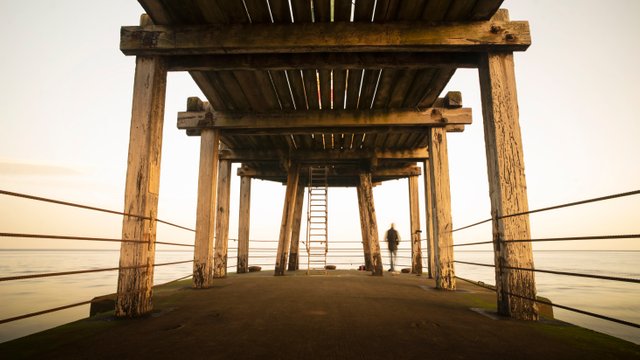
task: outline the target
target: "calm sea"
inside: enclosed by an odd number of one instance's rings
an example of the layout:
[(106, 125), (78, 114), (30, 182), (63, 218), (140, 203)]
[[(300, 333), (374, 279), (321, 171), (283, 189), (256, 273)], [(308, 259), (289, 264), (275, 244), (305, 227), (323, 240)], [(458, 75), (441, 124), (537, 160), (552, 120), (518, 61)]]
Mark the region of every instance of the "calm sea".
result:
[[(116, 292), (117, 271), (84, 274), (24, 280), (0, 282), (0, 319), (88, 300), (98, 296)], [(537, 293), (556, 303), (640, 324), (640, 284), (537, 273)], [(117, 267), (119, 252), (112, 250), (0, 250), (0, 277), (30, 274)], [(640, 251), (536, 251), (535, 256), (536, 268), (541, 269), (604, 275), (640, 279)], [(89, 316), (89, 306), (85, 305), (49, 314), (0, 325), (0, 343), (40, 331)], [(629, 327), (555, 308), (556, 318), (640, 344), (640, 329)], [(189, 275), (192, 270), (192, 263), (163, 266), (155, 268), (154, 284), (160, 284)], [(493, 268), (460, 264), (456, 264), (456, 275), (494, 285)], [(343, 269), (356, 269), (362, 262), (362, 257), (356, 249), (349, 249), (329, 257), (329, 262)], [(260, 265), (269, 271), (273, 268), (275, 250), (266, 249), (251, 249), (250, 265)], [(456, 251), (456, 260), (493, 264), (493, 256), (491, 251)], [(193, 254), (189, 251), (156, 251), (156, 263), (191, 260)], [(410, 259), (407, 249), (400, 249), (398, 262), (400, 267), (408, 267)], [(230, 273), (235, 271), (235, 253), (232, 247), (229, 254)], [(386, 253), (382, 261), (387, 262)]]

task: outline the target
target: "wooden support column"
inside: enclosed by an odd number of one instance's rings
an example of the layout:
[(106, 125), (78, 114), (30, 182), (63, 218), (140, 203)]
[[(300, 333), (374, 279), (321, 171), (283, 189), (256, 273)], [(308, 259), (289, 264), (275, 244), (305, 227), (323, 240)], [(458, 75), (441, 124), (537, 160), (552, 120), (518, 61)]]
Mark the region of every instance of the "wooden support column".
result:
[(371, 173), (359, 173), (359, 184), (362, 191), (362, 195), (368, 227), (368, 236), (370, 240), (371, 257), (372, 265), (372, 275), (377, 276), (382, 276), (383, 268), (380, 250), (378, 228), (373, 197), (372, 188)]
[(295, 203), (299, 181), (299, 171), (300, 167), (298, 163), (294, 163), (289, 166), (287, 180), (287, 185), (285, 198), (278, 246), (274, 275), (279, 276), (284, 275), (285, 265), (287, 262), (290, 246), (292, 233), (292, 227)]
[(373, 271), (371, 252), (371, 244), (369, 236), (369, 232), (370, 224), (368, 223), (368, 219), (365, 202), (364, 200), (362, 187), (359, 183), (357, 187), (357, 192), (359, 211), (361, 227), (362, 237), (363, 250), (364, 254), (365, 268), (368, 271)]
[(241, 176), (240, 189), (239, 219), (238, 232), (238, 245), (237, 268), (237, 273), (247, 273), (249, 265), (248, 261), (249, 259), (249, 246), (250, 224), (250, 208), (251, 186), (251, 177)]
[(288, 266), (288, 271), (295, 271), (299, 269), (299, 248), (303, 208), (305, 187), (301, 180), (299, 180), (296, 197), (292, 227), (292, 232)]
[[(130, 137), (124, 204), (124, 212), (144, 216), (151, 219), (143, 219), (125, 216), (123, 220), (122, 240), (142, 240), (146, 243), (121, 243), (116, 306), (116, 317), (134, 317), (149, 313), (152, 309), (152, 293), (156, 232), (156, 222), (159, 188), (160, 166), (167, 69), (165, 59), (158, 57), (137, 57), (134, 83)], [(126, 269), (123, 267), (139, 267)]]
[(208, 130), (201, 133), (201, 142), (198, 187), (198, 198), (197, 203), (196, 226), (193, 273), (193, 288), (207, 288), (212, 285), (213, 275), (213, 256), (214, 234), (216, 219), (216, 213), (215, 209), (216, 205), (219, 162), (218, 158), (220, 134), (219, 130)]
[(231, 169), (232, 162), (225, 160), (220, 160), (219, 165), (218, 188), (216, 212), (215, 246), (214, 255), (214, 278), (219, 278), (226, 277), (227, 273), (228, 245), (229, 221), (230, 191)]
[(422, 274), (422, 262), (421, 239), (420, 241), (421, 233), (420, 226), (419, 205), (418, 176), (412, 176), (408, 178), (409, 189), (410, 215), (411, 247), (412, 257), (412, 265), (411, 272), (414, 274)]
[(426, 237), (428, 264), (428, 278), (433, 278), (435, 274), (434, 238), (433, 231), (433, 217), (434, 211), (433, 207), (431, 181), (430, 161), (428, 159), (423, 162), (424, 176), (425, 202), (426, 232)]
[(532, 247), (530, 242), (509, 243), (510, 240), (523, 239), (530, 239), (529, 216), (525, 215), (500, 219), (501, 216), (528, 211), (528, 204), (522, 142), (520, 129), (513, 57), (512, 53), (491, 53), (481, 56), (479, 68), (489, 183), (493, 224), (493, 240), (496, 270), (497, 306), (499, 314), (525, 320), (538, 320), (538, 309), (535, 302), (520, 297), (536, 299), (535, 275), (532, 271), (511, 270), (504, 267), (534, 268)]
[(430, 128), (428, 137), (430, 156), (431, 154), (430, 162), (431, 190), (433, 197), (433, 222), (436, 288), (446, 290), (456, 290), (456, 282), (454, 268), (451, 209), (450, 188), (447, 145), (446, 130), (442, 128)]

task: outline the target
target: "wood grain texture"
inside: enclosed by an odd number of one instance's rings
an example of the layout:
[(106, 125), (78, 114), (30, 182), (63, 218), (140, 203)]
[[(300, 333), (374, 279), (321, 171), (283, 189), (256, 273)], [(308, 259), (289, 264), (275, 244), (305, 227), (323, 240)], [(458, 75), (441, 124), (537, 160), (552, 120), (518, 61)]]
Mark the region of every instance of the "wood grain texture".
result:
[(238, 238), (237, 273), (245, 273), (249, 272), (249, 247), (250, 225), (251, 185), (252, 178), (243, 176), (240, 181), (239, 219), (238, 220)]
[(435, 266), (435, 272), (436, 288), (446, 290), (456, 290), (456, 281), (454, 267), (451, 208), (451, 202), (447, 145), (446, 130), (439, 128), (431, 128), (429, 136), (430, 164), (431, 190), (433, 197), (433, 205), (434, 209), (433, 218), (433, 222)]
[(370, 240), (369, 235), (370, 224), (368, 223), (368, 219), (365, 200), (364, 200), (362, 187), (359, 183), (356, 187), (357, 193), (358, 205), (361, 228), (363, 249), (364, 260), (365, 266), (366, 271), (373, 271), (372, 261), (371, 254), (371, 244)]
[(359, 175), (359, 185), (361, 189), (365, 212), (366, 222), (368, 225), (368, 236), (370, 243), (372, 275), (377, 276), (382, 276), (383, 271), (383, 267), (380, 249), (378, 229), (372, 190), (372, 177), (371, 173), (361, 173)]
[(528, 23), (524, 21), (505, 22), (493, 20), (481, 22), (431, 24), (420, 22), (406, 22), (377, 24), (371, 23), (322, 23), (209, 25), (174, 27), (157, 25), (153, 26), (126, 26), (121, 28), (120, 50), (127, 55), (188, 55), (274, 53), (278, 54), (293, 53), (359, 52), (451, 52), (524, 51), (531, 45), (531, 38)]
[[(166, 63), (163, 59), (154, 57), (137, 57), (136, 62), (131, 119), (129, 147), (124, 202), (124, 212), (148, 217), (152, 219), (157, 218), (164, 109), (167, 73)], [(155, 259), (156, 221), (124, 216), (121, 235), (123, 240), (144, 240), (145, 244), (135, 243), (121, 243), (119, 267), (145, 266), (141, 268), (119, 270), (118, 277), (116, 308), (116, 317), (136, 317), (149, 313), (152, 309), (153, 266)]]
[(434, 238), (434, 229), (433, 220), (434, 208), (433, 208), (431, 180), (430, 160), (426, 159), (423, 163), (424, 175), (425, 203), (426, 233), (426, 237), (428, 264), (428, 278), (433, 278), (435, 275), (435, 269)]
[(325, 132), (341, 132), (339, 131), (327, 130), (333, 128), (348, 128), (386, 126), (429, 126), (442, 127), (452, 124), (469, 125), (472, 121), (472, 113), (470, 108), (447, 109), (443, 108), (427, 108), (420, 110), (361, 110), (357, 111), (339, 110), (330, 111), (318, 110), (313, 111), (267, 112), (263, 113), (241, 112), (206, 111), (178, 112), (178, 129), (191, 129), (216, 128), (228, 130), (241, 129), (253, 130), (268, 129), (326, 129)]
[(207, 288), (212, 285), (213, 277), (213, 261), (214, 235), (216, 220), (216, 213), (215, 209), (217, 201), (217, 193), (216, 189), (218, 181), (218, 174), (219, 166), (218, 153), (220, 134), (219, 130), (202, 130), (201, 139), (199, 172), (198, 183), (198, 194), (196, 220), (196, 227), (193, 272), (193, 288)]
[(229, 221), (230, 191), (231, 177), (231, 162), (227, 160), (219, 161), (219, 168), (217, 192), (215, 240), (214, 259), (214, 278), (221, 278), (226, 277), (227, 273)]
[(410, 216), (411, 246), (412, 260), (411, 273), (420, 275), (423, 271), (422, 266), (421, 232), (419, 204), (419, 195), (418, 176), (413, 176), (408, 178), (409, 204)]
[(295, 204), (297, 192), (297, 188), (299, 183), (300, 168), (299, 164), (294, 163), (290, 165), (287, 174), (287, 185), (283, 208), (283, 212), (279, 238), (274, 275), (279, 276), (284, 275), (288, 257), (288, 253), (290, 248)]
[(538, 319), (538, 310), (535, 302), (509, 295), (511, 293), (532, 299), (536, 299), (535, 273), (529, 271), (507, 270), (503, 266), (527, 268), (534, 268), (532, 248), (531, 243), (514, 243), (506, 245), (502, 243), (517, 239), (530, 239), (529, 215), (499, 219), (500, 216), (528, 211), (528, 205), (523, 150), (520, 130), (513, 55), (509, 53), (488, 54), (481, 59), (481, 65), (479, 70), (484, 122), (485, 141), (493, 223), (493, 236), (496, 270), (496, 283), (498, 298), (498, 313), (519, 319), (532, 320)]
[(302, 219), (302, 213), (304, 201), (305, 186), (301, 178), (299, 182), (296, 195), (292, 228), (291, 242), (288, 266), (288, 271), (294, 271), (299, 269), (299, 249)]

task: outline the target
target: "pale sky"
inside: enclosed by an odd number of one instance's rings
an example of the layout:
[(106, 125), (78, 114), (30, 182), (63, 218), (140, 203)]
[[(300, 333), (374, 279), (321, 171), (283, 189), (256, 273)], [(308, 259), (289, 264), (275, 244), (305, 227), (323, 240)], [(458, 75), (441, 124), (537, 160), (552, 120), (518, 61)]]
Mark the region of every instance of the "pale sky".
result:
[[(119, 26), (136, 25), (143, 10), (135, 0), (99, 1), (63, 0), (56, 1), (0, 0), (0, 42), (4, 45), (0, 63), (0, 189), (77, 202), (122, 211), (128, 144), (134, 59), (119, 52)], [(502, 7), (510, 10), (512, 20), (529, 20), (534, 44), (525, 52), (516, 54), (516, 75), (530, 209), (640, 189), (640, 169), (637, 158), (640, 153), (640, 122), (634, 106), (640, 103), (640, 20), (640, 1), (619, 0), (606, 7), (598, 0), (506, 0)], [(159, 211), (159, 218), (193, 227), (195, 222), (199, 145), (199, 139), (176, 129), (177, 111), (184, 111), (189, 95), (204, 98), (187, 73), (170, 73), (167, 86)], [(483, 131), (477, 70), (459, 70), (446, 90), (462, 90), (465, 106), (473, 108), (474, 122), (463, 133), (449, 134), (449, 157), (454, 228), (488, 218), (490, 213)], [(16, 232), (103, 237), (120, 237), (121, 217), (0, 196), (0, 232)], [(640, 233), (640, 195), (629, 198), (531, 216), (532, 237), (545, 237)], [(251, 239), (277, 239), (284, 196), (283, 185), (254, 180), (252, 198)], [(391, 222), (395, 222), (405, 240), (409, 232), (407, 180), (387, 182), (373, 190), (381, 235)], [(330, 190), (330, 241), (360, 241), (360, 232), (355, 189)], [(117, 248), (118, 244), (0, 238), (0, 248)], [(640, 249), (638, 239), (534, 245), (536, 249)], [(491, 240), (491, 225), (485, 225), (473, 230), (453, 234), (455, 243)], [(159, 225), (158, 240), (193, 243), (193, 234)], [(232, 185), (230, 237), (236, 238), (239, 182), (235, 176)]]

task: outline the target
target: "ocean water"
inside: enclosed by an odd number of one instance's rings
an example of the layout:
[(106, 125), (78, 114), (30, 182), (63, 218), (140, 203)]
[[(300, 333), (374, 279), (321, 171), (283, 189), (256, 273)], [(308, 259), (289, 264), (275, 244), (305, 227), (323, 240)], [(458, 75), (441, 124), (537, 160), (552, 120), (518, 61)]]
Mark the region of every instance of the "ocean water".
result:
[[(116, 291), (117, 271), (0, 282), (0, 319), (84, 301)], [(536, 273), (538, 295), (546, 297), (556, 303), (640, 324), (640, 284)], [(110, 250), (0, 250), (0, 277), (66, 271), (118, 267), (119, 251)], [(536, 268), (541, 269), (613, 276), (640, 279), (640, 251), (539, 251), (534, 254)], [(89, 304), (0, 325), (0, 343), (86, 317), (89, 312)], [(640, 329), (630, 327), (560, 309), (554, 308), (556, 318), (640, 344)], [(363, 263), (362, 251), (354, 244), (330, 249), (328, 263), (334, 264), (343, 269), (355, 269)], [(250, 265), (262, 265), (263, 270), (272, 271), (275, 258), (274, 243), (266, 242), (250, 249)], [(192, 263), (155, 267), (154, 284), (161, 284), (192, 274)], [(461, 264), (456, 264), (456, 275), (489, 284), (494, 284), (493, 268)], [(456, 251), (456, 260), (493, 264), (493, 254), (489, 251)], [(156, 251), (156, 263), (192, 260), (192, 252), (188, 250), (172, 251)], [(398, 255), (398, 268), (411, 266), (409, 249), (400, 248)], [(235, 248), (232, 241), (229, 253), (229, 272), (235, 272)], [(388, 267), (388, 256), (383, 250), (383, 263)], [(300, 266), (304, 268), (306, 259), (301, 255)]]

